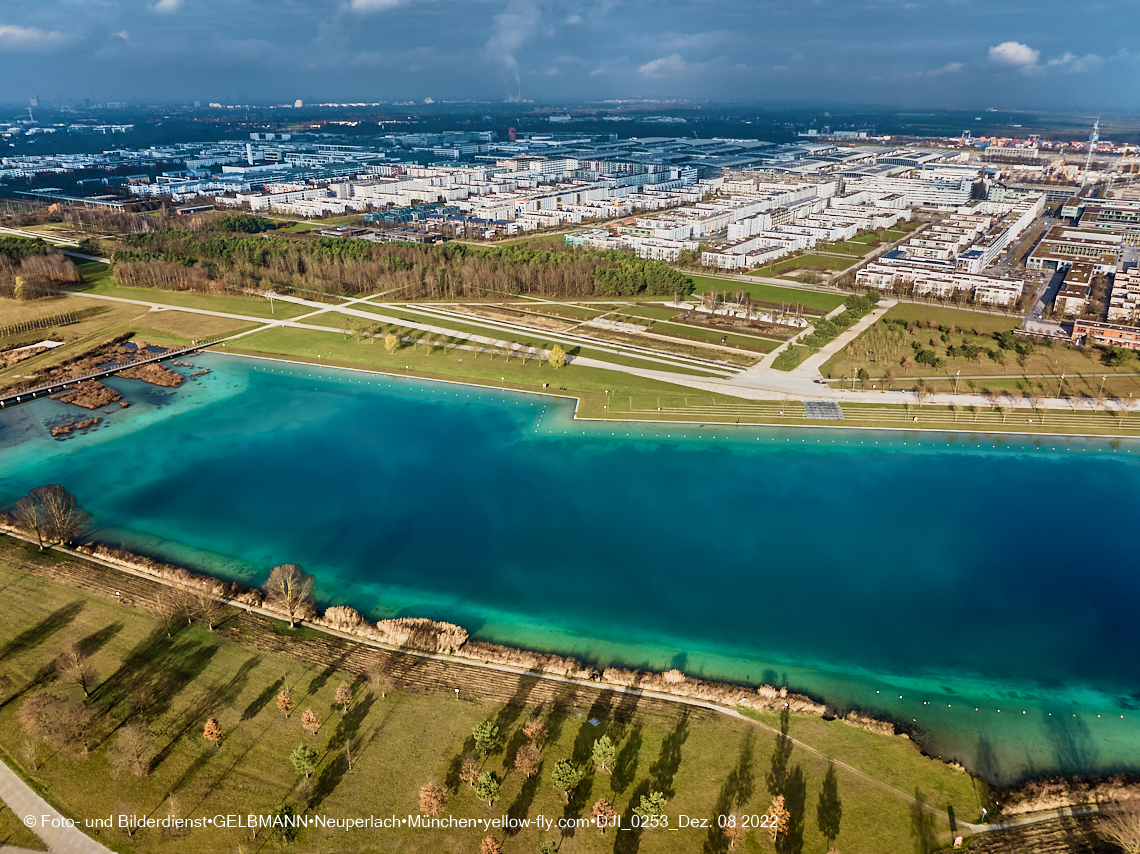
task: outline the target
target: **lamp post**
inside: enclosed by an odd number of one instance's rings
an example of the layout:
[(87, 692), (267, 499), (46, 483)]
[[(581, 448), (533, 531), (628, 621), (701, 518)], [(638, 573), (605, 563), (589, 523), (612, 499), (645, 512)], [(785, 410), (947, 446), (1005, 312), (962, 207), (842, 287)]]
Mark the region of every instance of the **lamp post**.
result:
[(605, 408), (608, 412), (608, 402), (609, 398), (610, 390), (606, 389), (605, 391), (606, 397), (606, 401)]
[(954, 394), (957, 395), (958, 391), (958, 382), (960, 374), (960, 369), (956, 371), (954, 390)]
[(1102, 376), (1102, 382), (1100, 388), (1099, 394), (1103, 396), (1103, 388), (1107, 377), (1106, 378), (1106, 375)]
[(1063, 396), (1063, 386), (1065, 378), (1065, 374), (1061, 374), (1061, 378), (1060, 379), (1058, 395), (1059, 399)]

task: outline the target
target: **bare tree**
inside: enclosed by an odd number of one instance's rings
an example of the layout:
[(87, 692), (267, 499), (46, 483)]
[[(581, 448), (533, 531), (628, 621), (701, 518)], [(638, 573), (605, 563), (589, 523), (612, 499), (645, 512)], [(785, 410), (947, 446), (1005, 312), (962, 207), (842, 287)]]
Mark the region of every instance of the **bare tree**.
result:
[(613, 822), (615, 814), (614, 808), (610, 802), (604, 798), (599, 800), (593, 805), (592, 816), (596, 826), (600, 827), (600, 833), (604, 835), (606, 830)]
[(283, 611), (287, 616), (291, 627), (295, 627), (297, 619), (303, 619), (314, 611), (313, 597), (314, 577), (304, 571), (300, 565), (290, 563), (276, 566), (272, 569), (268, 578), (263, 587), (267, 595), (269, 604)]
[(479, 777), (480, 771), (479, 763), (473, 755), (469, 754), (464, 757), (462, 762), (459, 774), (460, 780), (473, 786)]
[(276, 699), (276, 705), (279, 710), (283, 712), (286, 719), (288, 718), (294, 706), (291, 693), (288, 689), (283, 689), (278, 695)]
[(548, 735), (547, 726), (540, 720), (536, 718), (530, 720), (524, 725), (523, 730), (524, 734), (528, 741), (538, 749), (541, 749), (541, 745), (546, 739)]
[(769, 828), (769, 833), (774, 840), (779, 836), (787, 834), (790, 822), (790, 815), (785, 805), (785, 799), (783, 795), (778, 795), (774, 799), (767, 812), (773, 821)]
[(193, 611), (197, 618), (206, 624), (211, 633), (226, 613), (226, 606), (214, 596), (213, 592), (203, 587), (202, 589), (193, 591)]
[(302, 725), (305, 730), (311, 733), (316, 733), (319, 729), (321, 725), (318, 714), (310, 708), (305, 710), (302, 714)]
[(79, 685), (84, 692), (85, 698), (89, 698), (92, 687), (98, 680), (98, 672), (85, 654), (79, 649), (73, 645), (67, 647), (55, 662), (56, 671), (61, 678)]
[(348, 683), (342, 681), (336, 689), (334, 698), (336, 703), (342, 707), (342, 714), (347, 712), (348, 707), (351, 703), (353, 698), (352, 690)]
[(125, 724), (119, 731), (116, 740), (110, 751), (111, 764), (117, 773), (131, 773), (140, 778), (148, 776), (153, 756), (153, 741), (150, 735), (142, 725), (136, 722)]
[(16, 513), (18, 518), (33, 530), (42, 549), (45, 540), (66, 545), (74, 541), (83, 531), (90, 519), (90, 515), (78, 507), (75, 497), (59, 484), (51, 484), (33, 488), (26, 497), (17, 502)]
[(539, 758), (538, 751), (530, 744), (520, 747), (516, 754), (514, 761), (514, 767), (527, 778), (532, 777), (538, 771), (539, 765)]
[(437, 783), (433, 781), (422, 786), (419, 793), (419, 810), (427, 815), (437, 816), (443, 811), (448, 801), (448, 795), (445, 789)]
[(729, 848), (735, 848), (738, 844), (742, 843), (747, 835), (747, 830), (743, 827), (742, 818), (739, 814), (734, 812), (729, 815), (727, 824), (723, 831), (725, 836), (729, 843)]
[(168, 638), (172, 636), (174, 626), (181, 618), (183, 611), (183, 602), (182, 597), (178, 589), (167, 585), (161, 585), (155, 588), (152, 600), (146, 605), (147, 609), (162, 623), (166, 630)]
[(370, 691), (382, 698), (386, 697), (387, 692), (393, 689), (394, 685), (393, 681), (382, 662), (377, 661), (369, 669), (366, 676)]

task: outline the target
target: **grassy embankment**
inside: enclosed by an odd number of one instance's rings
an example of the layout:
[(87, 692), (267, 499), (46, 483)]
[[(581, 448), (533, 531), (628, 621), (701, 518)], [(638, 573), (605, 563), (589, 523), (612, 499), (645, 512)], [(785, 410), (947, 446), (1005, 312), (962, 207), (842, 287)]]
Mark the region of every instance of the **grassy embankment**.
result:
[[(1074, 405), (1088, 407), (1088, 398), (1101, 393), (1102, 379), (1104, 396), (1140, 399), (1140, 365), (1130, 353), (1122, 366), (1108, 367), (1101, 360), (1101, 353), (1094, 349), (1085, 351), (1060, 345), (1032, 345), (1032, 352), (1025, 354), (1001, 349), (992, 334), (1015, 329), (1020, 318), (910, 303), (900, 303), (890, 310), (884, 319), (906, 322), (925, 321), (956, 330), (944, 340), (938, 328), (915, 327), (912, 331), (891, 331), (880, 321), (857, 338), (845, 351), (838, 353), (822, 366), (822, 373), (835, 379), (854, 376), (862, 367), (879, 383), (888, 368), (896, 377), (894, 388), (912, 388), (920, 377), (935, 391), (952, 391), (959, 371), (958, 392), (1028, 393), (1041, 397), (1058, 397), (1061, 374), (1065, 374), (1065, 395), (1074, 398)], [(946, 362), (940, 369), (921, 364), (903, 367), (902, 360), (915, 358), (914, 341)], [(949, 356), (948, 347), (976, 346), (981, 350), (972, 360), (959, 352)]]
[[(457, 817), (578, 816), (601, 796), (610, 799), (629, 825), (629, 807), (651, 788), (668, 792), (671, 827), (682, 814), (706, 819), (731, 809), (761, 814), (771, 800), (766, 783), (775, 766), (794, 816), (801, 817), (804, 854), (823, 854), (827, 845), (817, 826), (816, 806), (830, 756), (908, 795), (918, 790), (936, 810), (925, 817), (946, 838), (948, 807), (961, 819), (973, 819), (979, 809), (969, 776), (921, 755), (910, 742), (819, 719), (791, 718), (787, 734), (820, 752), (779, 739), (771, 730), (706, 710), (588, 687), (369, 650), (355, 643), (304, 631), (295, 633), (264, 617), (234, 611), (215, 633), (198, 626), (177, 628), (172, 639), (139, 605), (152, 596), (155, 584), (1, 538), (0, 578), (12, 615), (0, 631), (0, 672), (8, 681), (0, 711), (0, 746), (13, 766), (65, 814), (79, 818), (131, 811), (155, 817), (266, 813), (284, 802), (298, 810), (341, 818), (415, 814), (419, 785), (434, 779), (452, 790), (447, 812)], [(81, 701), (80, 688), (54, 680), (50, 664), (69, 643), (84, 647), (99, 673), (90, 701), (104, 735), (87, 758), (41, 752), (39, 769), (27, 762), (17, 713), (25, 693), (44, 687)], [(898, 795), (836, 765), (842, 816), (837, 846), (847, 854), (910, 848), (914, 807)], [(478, 830), (352, 832), (303, 829), (296, 844), (303, 851), (474, 851), (483, 834)], [(121, 852), (229, 850), (251, 845), (247, 831), (210, 829), (182, 833), (99, 831), (99, 840)], [(501, 799), (491, 809), (455, 777), (475, 723), (496, 720), (510, 750), (493, 752), (482, 764), (504, 777)], [(568, 807), (548, 780), (555, 760), (569, 757), (588, 767), (590, 746), (604, 732), (618, 745), (612, 774), (590, 773)], [(157, 755), (149, 777), (113, 773), (107, 757), (118, 727), (129, 718), (145, 726)], [(620, 832), (630, 845), (661, 853), (725, 849), (715, 830)], [(540, 773), (528, 782), (509, 766), (524, 722), (542, 716), (551, 730)], [(613, 850), (617, 836), (580, 828), (562, 846), (584, 854)], [(312, 779), (298, 778), (287, 756), (301, 742), (315, 747), (321, 758)], [(361, 668), (381, 660), (394, 684), (385, 697), (370, 693), (359, 679)], [(533, 851), (543, 835), (530, 828), (506, 839), (507, 850)], [(333, 693), (342, 680), (355, 686), (353, 703), (345, 715), (334, 706)], [(226, 735), (218, 749), (202, 740), (205, 718), (216, 717)], [(286, 720), (273, 701), (286, 683), (294, 692), (295, 712)], [(314, 736), (301, 730), (300, 711), (315, 710), (324, 724)], [(753, 832), (743, 851), (771, 850), (765, 831)], [(343, 749), (354, 744), (354, 765), (349, 771)], [(780, 726), (775, 715), (757, 715), (769, 727)]]
[(0, 850), (7, 850), (6, 846), (10, 846), (15, 849), (46, 850), (44, 845), (19, 819), (4, 803), (0, 800)]

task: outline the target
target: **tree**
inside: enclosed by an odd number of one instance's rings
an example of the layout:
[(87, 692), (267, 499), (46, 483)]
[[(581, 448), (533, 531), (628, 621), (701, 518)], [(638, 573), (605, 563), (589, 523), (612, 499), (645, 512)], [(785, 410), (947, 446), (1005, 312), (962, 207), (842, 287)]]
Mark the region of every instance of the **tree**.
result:
[(384, 338), (384, 344), (385, 348), (390, 355), (399, 349), (401, 343), (399, 338), (393, 333), (387, 333)]
[(842, 806), (838, 792), (838, 785), (834, 765), (829, 763), (819, 796), (817, 807), (817, 820), (820, 831), (827, 840), (829, 847), (835, 840), (839, 834), (842, 815)]
[(724, 834), (729, 843), (730, 849), (743, 842), (747, 835), (747, 830), (743, 827), (742, 818), (738, 813), (733, 812), (728, 817), (726, 825), (723, 829)]
[(615, 746), (613, 742), (607, 735), (604, 734), (595, 741), (591, 751), (591, 760), (598, 769), (604, 773), (608, 773), (610, 768), (613, 764), (615, 756)]
[(567, 802), (569, 801), (569, 793), (583, 780), (584, 772), (569, 759), (560, 759), (555, 763), (551, 778), (555, 787), (562, 791)]
[(883, 381), (888, 391), (891, 387), (896, 378), (895, 371), (889, 369), (884, 372)]
[(1128, 812), (1102, 818), (1099, 823), (1098, 830), (1101, 835), (1121, 849), (1124, 854), (1140, 854), (1140, 813), (1134, 812)]
[(484, 755), (488, 755), (498, 746), (500, 739), (500, 728), (491, 721), (485, 721), (475, 726), (472, 733), (476, 750)]
[(634, 808), (633, 812), (643, 819), (648, 817), (659, 816), (664, 814), (666, 803), (666, 796), (660, 791), (655, 790), (641, 796), (640, 801), (638, 806)]
[(75, 497), (58, 483), (34, 487), (26, 496), (18, 501), (15, 510), (17, 519), (27, 526), (36, 536), (42, 550), (45, 539), (49, 544), (56, 542), (66, 545), (71, 543), (80, 535), (90, 519), (90, 515), (78, 507)]
[(176, 623), (180, 621), (183, 605), (179, 590), (165, 584), (155, 588), (147, 607), (165, 627), (168, 638), (172, 637), (173, 629)]
[(419, 808), (422, 813), (435, 816), (439, 815), (447, 805), (448, 797), (447, 791), (437, 783), (433, 781), (422, 786), (419, 793)]
[(116, 740), (109, 753), (112, 768), (118, 773), (131, 773), (140, 778), (148, 776), (153, 755), (153, 742), (149, 734), (142, 725), (136, 722), (131, 722), (120, 728)]
[(502, 854), (503, 849), (501, 844), (496, 838), (488, 836), (483, 838), (481, 842), (479, 854)]
[(548, 733), (547, 728), (541, 720), (535, 718), (528, 721), (523, 728), (524, 735), (531, 744), (540, 750), (542, 743), (546, 740)]
[(300, 744), (290, 755), (290, 760), (298, 774), (304, 774), (307, 779), (317, 767), (319, 756), (318, 752), (314, 749), (304, 744)]
[(342, 707), (342, 714), (347, 712), (348, 707), (351, 703), (353, 698), (352, 688), (347, 683), (342, 681), (336, 689), (334, 697), (335, 702)]
[(556, 369), (564, 367), (567, 362), (567, 356), (561, 345), (555, 344), (550, 351), (547, 360), (550, 365)]
[(785, 800), (783, 795), (777, 795), (768, 810), (767, 813), (770, 818), (768, 830), (774, 841), (779, 836), (787, 834), (790, 822), (790, 815), (785, 806)]
[(480, 774), (480, 767), (478, 762), (473, 755), (469, 754), (463, 758), (459, 774), (460, 780), (474, 786)]
[(225, 605), (217, 599), (210, 590), (203, 587), (192, 592), (192, 601), (191, 605), (193, 612), (202, 622), (206, 623), (209, 631), (213, 631), (225, 612)]
[(291, 693), (288, 689), (284, 689), (277, 695), (276, 702), (276, 706), (284, 715), (287, 720), (294, 707)]
[(46, 692), (38, 692), (27, 697), (20, 707), (19, 718), (26, 735), (35, 743), (44, 740), (56, 751), (67, 753), (79, 753), (86, 756), (95, 737), (95, 710), (69, 698)]
[(369, 670), (366, 677), (370, 691), (383, 699), (393, 687), (393, 681), (385, 668), (380, 662), (376, 662)]
[(291, 627), (295, 627), (297, 619), (302, 619), (314, 610), (313, 597), (314, 577), (304, 571), (299, 564), (281, 564), (273, 568), (263, 587), (267, 595), (270, 605), (279, 608), (287, 615)]
[(311, 709), (307, 708), (302, 714), (302, 725), (305, 730), (311, 733), (316, 733), (319, 729), (321, 725), (318, 715)]
[(55, 662), (57, 672), (61, 678), (79, 685), (83, 691), (86, 699), (90, 697), (91, 688), (98, 679), (98, 673), (94, 666), (83, 652), (74, 646), (68, 646)]
[(480, 774), (474, 785), (475, 792), (478, 798), (487, 802), (489, 806), (493, 806), (494, 801), (499, 798), (501, 787), (501, 782), (495, 773), (491, 771), (487, 771)]
[(558, 847), (557, 843), (551, 840), (543, 840), (538, 846), (536, 850), (538, 854), (556, 854)]
[(599, 800), (593, 805), (592, 816), (596, 826), (600, 827), (600, 833), (604, 835), (605, 831), (612, 823), (615, 815), (615, 811), (611, 803), (604, 798)]
[(539, 756), (537, 750), (531, 745), (524, 745), (517, 751), (514, 762), (515, 768), (527, 778), (532, 777), (538, 771), (539, 761)]
[(203, 738), (213, 743), (217, 747), (219, 746), (224, 734), (222, 729), (219, 723), (216, 719), (211, 717), (206, 721), (203, 732)]

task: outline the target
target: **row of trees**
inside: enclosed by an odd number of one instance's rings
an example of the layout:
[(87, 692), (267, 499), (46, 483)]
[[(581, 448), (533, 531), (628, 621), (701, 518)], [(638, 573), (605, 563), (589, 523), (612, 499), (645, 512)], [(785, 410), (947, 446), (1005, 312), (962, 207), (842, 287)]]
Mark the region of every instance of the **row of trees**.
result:
[(486, 298), (527, 293), (556, 298), (595, 296), (671, 295), (691, 292), (691, 281), (665, 263), (640, 259), (627, 253), (578, 249), (536, 250), (517, 245), (488, 248), (459, 245), (415, 246), (330, 238), (314, 240), (263, 239), (203, 232), (166, 232), (130, 234), (113, 254), (115, 276), (125, 285), (200, 291), (222, 288), (267, 290), (295, 288), (307, 292), (335, 294), (382, 291), (394, 299)]

